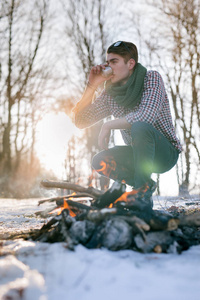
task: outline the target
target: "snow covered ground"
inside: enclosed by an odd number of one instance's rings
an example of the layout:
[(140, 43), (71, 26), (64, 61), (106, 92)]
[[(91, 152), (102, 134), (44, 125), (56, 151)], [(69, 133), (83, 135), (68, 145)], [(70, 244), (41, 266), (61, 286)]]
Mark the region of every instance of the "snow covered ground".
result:
[[(40, 217), (36, 216), (35, 212), (51, 208), (54, 204), (44, 204), (38, 208), (38, 199), (22, 200), (0, 199), (0, 288), (0, 299), (19, 300), (17, 299), (34, 300), (55, 300), (59, 299), (74, 300), (114, 300), (129, 299), (150, 300), (167, 299), (196, 300), (200, 298), (200, 246), (195, 246), (184, 252), (180, 255), (175, 253), (165, 254), (142, 254), (129, 250), (114, 252), (104, 249), (89, 250), (80, 245), (72, 252), (65, 248), (64, 243), (60, 243), (50, 244), (19, 240), (4, 240), (14, 231), (20, 231), (32, 228), (40, 228), (45, 220)], [(184, 200), (173, 202), (173, 198), (167, 202), (157, 198), (155, 207), (165, 207), (169, 205), (184, 205)]]

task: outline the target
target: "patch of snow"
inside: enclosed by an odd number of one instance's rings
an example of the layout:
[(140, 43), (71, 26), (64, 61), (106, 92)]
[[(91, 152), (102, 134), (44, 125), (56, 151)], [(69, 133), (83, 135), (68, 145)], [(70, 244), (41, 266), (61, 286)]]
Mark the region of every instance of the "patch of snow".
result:
[(47, 299), (44, 293), (45, 291), (44, 287), (45, 285), (45, 281), (42, 275), (36, 270), (32, 270), (26, 265), (20, 261), (12, 255), (10, 255), (0, 260), (0, 276), (1, 280), (0, 291), (0, 299), (14, 299), (16, 300), (21, 299), (34, 300), (38, 299), (39, 300), (43, 300)]
[[(13, 282), (16, 276), (26, 280), (26, 284), (27, 293), (32, 289), (41, 294), (44, 287), (47, 293), (40, 295), (45, 296), (49, 300), (64, 299), (71, 300), (75, 300), (79, 299), (84, 300), (108, 300), (129, 299), (136, 298), (142, 300), (161, 299), (166, 300), (170, 299), (195, 300), (199, 299), (200, 273), (200, 246), (191, 247), (188, 251), (184, 252), (180, 255), (176, 254), (142, 254), (129, 250), (123, 250), (116, 252), (112, 252), (106, 249), (87, 249), (80, 245), (77, 246), (74, 252), (70, 251), (64, 247), (64, 243), (47, 244), (22, 241), (15, 241), (11, 242), (5, 242), (4, 247), (8, 249), (16, 249), (15, 254), (17, 258), (6, 257), (0, 259), (1, 267), (7, 275), (6, 280), (7, 286), (9, 281)], [(29, 297), (27, 300), (38, 299)], [(30, 280), (31, 276), (36, 282)]]
[[(195, 300), (199, 299), (200, 295), (200, 246), (194, 246), (180, 255), (176, 253), (164, 254), (155, 254), (153, 253), (143, 254), (129, 250), (124, 250), (113, 252), (106, 249), (87, 249), (80, 245), (76, 246), (75, 251), (71, 251), (65, 248), (65, 243), (56, 243), (52, 244), (20, 240), (1, 240), (0, 245), (0, 299), (7, 299), (2, 295), (9, 295), (9, 299), (42, 300), (55, 300), (59, 299), (74, 300), (117, 300), (126, 299), (155, 300), (159, 299), (166, 300), (186, 300), (190, 299)], [(11, 231), (10, 226), (15, 230), (22, 230), (29, 228), (41, 227), (45, 220), (35, 216), (35, 212), (49, 208), (51, 204), (44, 204), (39, 207), (37, 205), (38, 201), (34, 200), (15, 200), (8, 199), (7, 202), (0, 200), (0, 206), (2, 213), (0, 218), (2, 227), (1, 231), (8, 234)], [(161, 207), (156, 199), (155, 206)]]

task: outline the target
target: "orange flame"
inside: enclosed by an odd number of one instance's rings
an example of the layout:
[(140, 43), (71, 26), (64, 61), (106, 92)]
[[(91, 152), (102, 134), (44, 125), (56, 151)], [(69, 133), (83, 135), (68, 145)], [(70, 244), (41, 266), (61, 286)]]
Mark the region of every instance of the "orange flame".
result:
[[(76, 192), (73, 192), (71, 195), (71, 196), (76, 195)], [(69, 200), (73, 200), (73, 197), (69, 197)]]
[(129, 200), (128, 201), (129, 196), (133, 196), (137, 194), (139, 191), (137, 190), (131, 190), (133, 191), (123, 193), (118, 199), (116, 199), (114, 203), (116, 203), (120, 201), (128, 202)]
[(105, 162), (103, 161), (101, 161), (100, 164), (101, 167), (102, 165), (102, 168), (96, 171), (99, 172), (104, 172), (105, 171), (107, 166)]
[(105, 176), (109, 177), (111, 173), (111, 172), (116, 170), (116, 162), (113, 160), (112, 160), (108, 163), (104, 162), (106, 161), (102, 161), (100, 162), (100, 166), (102, 166), (102, 168), (95, 171), (99, 172), (102, 172)]
[[(109, 177), (111, 173), (111, 172), (116, 170), (116, 163), (112, 157), (109, 157), (109, 162), (101, 161), (100, 164), (101, 168), (96, 170), (93, 170), (91, 176), (90, 174), (89, 178), (88, 182), (89, 180), (88, 186), (91, 187), (93, 186), (93, 181), (95, 178), (95, 173), (98, 172), (98, 173), (100, 172), (107, 177)], [(107, 185), (106, 183), (105, 188), (106, 190)]]
[[(64, 202), (63, 209), (68, 209), (69, 213), (71, 217), (75, 217), (76, 215), (70, 208), (66, 200), (64, 198)], [(72, 197), (71, 199), (73, 199)]]
[(76, 215), (70, 208), (66, 200), (64, 198), (64, 201), (63, 206), (59, 207), (55, 209), (51, 212), (49, 213), (52, 214), (56, 212), (57, 212), (57, 215), (60, 215), (64, 209), (68, 209), (69, 213), (71, 217), (75, 217)]
[[(116, 204), (116, 203), (121, 201), (125, 202), (129, 202), (134, 201), (134, 197), (131, 197), (137, 195), (138, 193), (142, 191), (144, 193), (148, 190), (149, 186), (148, 188), (148, 184), (145, 188), (146, 189), (140, 189), (142, 188), (131, 190), (133, 191), (123, 193), (119, 198), (114, 201), (115, 202), (110, 204), (109, 208), (112, 208), (114, 203), (115, 204)], [(129, 199), (130, 197), (130, 201)]]

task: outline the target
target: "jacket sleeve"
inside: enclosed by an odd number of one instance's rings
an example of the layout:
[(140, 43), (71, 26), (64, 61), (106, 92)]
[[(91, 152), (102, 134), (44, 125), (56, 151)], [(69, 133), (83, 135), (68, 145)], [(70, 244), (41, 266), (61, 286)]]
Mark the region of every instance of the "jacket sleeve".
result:
[(126, 115), (126, 120), (131, 124), (137, 121), (141, 121), (146, 122), (152, 124), (155, 122), (165, 102), (166, 93), (163, 81), (161, 75), (156, 71), (149, 71), (147, 80), (142, 97), (141, 101), (138, 107), (136, 108), (130, 113)]
[(105, 91), (104, 89), (101, 94), (95, 99), (94, 103), (91, 104), (85, 108), (81, 111), (77, 112), (75, 115), (75, 125), (79, 128), (81, 129), (92, 126), (93, 125), (99, 121), (107, 117), (111, 114), (110, 111), (110, 109), (107, 101), (108, 96)]

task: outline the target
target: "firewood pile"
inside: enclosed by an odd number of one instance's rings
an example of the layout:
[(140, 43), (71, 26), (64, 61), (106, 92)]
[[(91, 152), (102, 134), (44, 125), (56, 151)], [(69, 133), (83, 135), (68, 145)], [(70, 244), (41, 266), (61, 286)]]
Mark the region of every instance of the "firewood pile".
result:
[(143, 199), (140, 190), (132, 192), (126, 192), (126, 187), (124, 183), (114, 182), (110, 189), (103, 193), (93, 188), (84, 188), (80, 186), (64, 182), (59, 183), (48, 181), (42, 181), (42, 186), (48, 188), (56, 187), (59, 188), (76, 190), (76, 194), (73, 194), (55, 198), (43, 200), (39, 204), (49, 201), (56, 201), (57, 207), (54, 211), (55, 215), (39, 230), (32, 232), (31, 237), (34, 240), (44, 242), (65, 242), (67, 248), (73, 250), (76, 245), (81, 244), (90, 249), (103, 247), (115, 251), (123, 249), (130, 249), (144, 253), (151, 252), (163, 253), (176, 252), (180, 253), (184, 250), (187, 250), (190, 246), (200, 244), (200, 210), (190, 213), (186, 211), (176, 212), (161, 211), (152, 209)]

